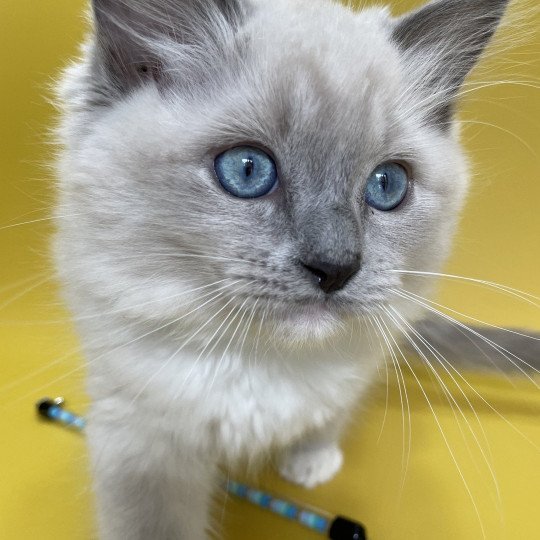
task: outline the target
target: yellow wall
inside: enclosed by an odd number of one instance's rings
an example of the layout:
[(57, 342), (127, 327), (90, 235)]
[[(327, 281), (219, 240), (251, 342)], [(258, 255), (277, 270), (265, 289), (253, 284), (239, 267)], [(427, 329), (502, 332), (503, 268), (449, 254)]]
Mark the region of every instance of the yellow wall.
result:
[[(48, 144), (54, 111), (47, 101), (49, 83), (69, 56), (73, 55), (83, 32), (82, 0), (57, 0), (51, 2), (4, 0), (0, 5), (1, 113), (0, 240), (0, 415), (0, 539), (74, 540), (91, 538), (91, 507), (83, 437), (36, 421), (31, 404), (42, 395), (67, 395), (74, 410), (83, 410), (82, 371), (75, 340), (54, 288), (46, 255), (52, 182), (47, 166), (54, 150)], [(419, 375), (430, 396), (446, 438), (445, 442), (414, 379), (405, 373), (412, 415), (412, 432), (409, 464), (402, 489), (402, 411), (396, 383), (391, 381), (387, 415), (381, 435), (386, 401), (384, 386), (376, 390), (370, 407), (358, 417), (346, 441), (346, 467), (335, 481), (312, 492), (288, 486), (267, 473), (262, 484), (278, 492), (365, 521), (375, 540), (475, 540), (482, 537), (472, 498), (489, 539), (531, 539), (540, 537), (537, 503), (540, 496), (538, 391), (531, 382), (467, 376), (497, 412), (467, 390), (481, 420), (481, 427), (462, 396), (454, 392), (463, 413), (455, 412), (437, 392), (436, 384), (425, 374)], [(464, 137), (473, 158), (475, 181), (448, 272), (500, 282), (539, 295), (538, 270), (540, 266), (538, 202), (540, 198), (539, 130), (540, 100), (538, 91), (540, 38), (536, 33), (527, 43), (504, 54), (504, 61), (495, 62), (476, 80), (520, 80), (522, 84), (503, 84), (474, 92), (463, 105)], [(469, 284), (449, 283), (443, 285), (440, 296), (442, 303), (492, 323), (540, 328), (540, 310), (531, 304)], [(229, 501), (223, 514), (230, 539), (308, 539), (316, 537), (264, 513)], [(530, 31), (540, 27), (538, 11), (527, 19)], [(461, 479), (448, 448), (452, 450), (468, 487)], [(525, 35), (513, 25), (506, 34), (514, 37)], [(492, 472), (499, 484), (500, 504), (491, 478)], [(401, 11), (413, 3), (399, 2)], [(471, 430), (483, 448), (480, 452)]]

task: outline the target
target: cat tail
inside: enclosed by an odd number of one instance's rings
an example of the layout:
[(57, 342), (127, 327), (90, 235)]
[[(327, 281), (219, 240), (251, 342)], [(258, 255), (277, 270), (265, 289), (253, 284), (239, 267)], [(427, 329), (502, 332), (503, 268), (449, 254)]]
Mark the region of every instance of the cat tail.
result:
[(454, 323), (438, 318), (428, 318), (415, 323), (414, 332), (408, 332), (410, 338), (415, 342), (414, 347), (408, 339), (404, 344), (406, 351), (412, 355), (421, 356), (420, 349), (429, 359), (438, 354), (439, 359), (444, 358), (455, 367), (476, 370), (496, 370), (504, 372), (511, 372), (528, 376), (535, 373), (540, 375), (540, 333), (532, 333), (525, 330), (482, 326), (469, 326), (459, 322)]

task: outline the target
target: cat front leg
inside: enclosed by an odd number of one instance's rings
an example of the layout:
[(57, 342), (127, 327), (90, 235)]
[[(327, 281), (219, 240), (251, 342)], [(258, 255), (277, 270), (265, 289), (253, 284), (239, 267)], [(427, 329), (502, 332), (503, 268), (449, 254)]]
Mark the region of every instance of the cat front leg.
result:
[(278, 464), (278, 471), (284, 479), (307, 488), (313, 488), (332, 479), (340, 471), (343, 461), (343, 455), (339, 445), (339, 439), (344, 422), (340, 420), (336, 420), (324, 428), (310, 433), (284, 450), (279, 457)]
[(98, 517), (99, 540), (202, 540), (207, 538), (210, 500), (215, 481), (216, 463), (183, 443), (180, 436), (150, 428), (143, 423), (135, 425), (122, 421), (112, 423), (108, 420), (100, 418), (99, 413), (94, 413), (89, 422), (87, 430), (94, 480)]

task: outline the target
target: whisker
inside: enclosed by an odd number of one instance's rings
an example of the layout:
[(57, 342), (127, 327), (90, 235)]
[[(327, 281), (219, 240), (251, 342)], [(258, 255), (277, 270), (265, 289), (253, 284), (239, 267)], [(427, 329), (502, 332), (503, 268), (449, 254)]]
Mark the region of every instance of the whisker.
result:
[[(463, 381), (480, 400), (493, 412), (513, 429), (517, 433), (537, 450), (540, 452), (540, 448), (533, 442), (522, 432), (517, 428), (503, 415), (488, 402), (451, 364), (452, 363), (448, 363), (449, 367), (458, 374)], [(416, 301), (413, 299), (408, 298), (410, 301)]]
[[(168, 359), (163, 362), (160, 366), (145, 383), (138, 393), (132, 398), (131, 405), (141, 396), (144, 391), (170, 363), (200, 332), (226, 308), (228, 304), (234, 301), (235, 297), (233, 297), (212, 316), (208, 319), (186, 340), (182, 344)], [(179, 393), (175, 393), (174, 399), (176, 399)], [(184, 382), (188, 381), (188, 377)]]
[[(252, 394), (256, 394), (253, 390), (253, 381), (251, 377), (253, 369), (252, 363), (251, 362), (253, 354), (253, 348), (256, 344), (252, 338), (251, 348), (247, 356), (247, 360), (248, 368), (247, 372), (249, 388)], [(246, 338), (251, 329), (254, 317), (256, 313), (256, 308), (258, 303), (260, 299), (256, 298), (251, 317), (248, 323), (248, 327), (241, 345), (240, 350), (239, 356), (242, 356), (242, 351), (243, 353)]]
[(0, 289), (0, 294), (3, 294), (13, 289), (16, 289), (33, 281), (38, 280), (48, 274), (45, 272), (41, 272), (41, 273), (30, 276), (5, 286)]
[[(155, 374), (156, 375), (163, 370), (178, 353), (182, 350), (213, 320), (229, 305), (237, 298), (237, 294), (232, 297), (225, 304), (201, 326), (170, 356), (158, 370)], [(203, 350), (199, 355), (184, 382), (185, 383), (189, 380), (191, 372), (192, 372), (202, 356), (207, 347), (217, 332), (217, 330), (209, 341), (208, 341)], [(233, 292), (237, 293), (254, 282), (250, 281), (239, 287)], [(218, 329), (223, 325), (235, 307), (233, 306), (232, 310), (229, 313)], [(173, 397), (173, 400), (177, 398), (179, 394), (178, 389)], [(136, 399), (141, 394), (144, 389), (133, 399)], [(150, 379), (145, 386), (145, 389), (151, 381)]]
[(432, 305), (436, 306), (485, 326), (516, 335), (529, 339), (537, 341), (540, 341), (540, 337), (535, 336), (527, 334), (514, 330), (489, 323), (476, 318), (461, 312), (453, 309), (447, 306), (443, 305), (412, 292), (402, 288), (399, 289), (399, 290), (426, 302)]
[[(229, 318), (235, 310), (237, 306), (233, 306), (233, 307), (226, 316), (218, 327), (207, 341), (207, 342), (199, 354), (194, 364), (195, 366), (202, 357), (205, 352), (212, 343), (216, 336), (227, 322)], [(223, 336), (223, 333), (227, 330), (229, 326), (227, 326), (208, 352), (205, 358), (208, 358), (212, 353), (218, 345), (220, 341)], [(238, 296), (235, 296), (226, 303), (224, 307), (226, 307), (232, 303), (236, 298)]]
[(537, 307), (540, 307), (540, 305), (530, 300), (531, 299), (540, 301), (540, 297), (531, 294), (524, 291), (497, 283), (490, 281), (470, 277), (434, 272), (429, 272), (406, 270), (398, 270), (394, 269), (389, 272), (419, 276), (450, 279), (480, 284), (486, 286), (495, 288), (519, 298)]
[(215, 260), (233, 262), (240, 262), (240, 263), (256, 265), (257, 263), (253, 261), (244, 259), (227, 257), (222, 256), (210, 255), (194, 254), (172, 253), (172, 256), (176, 258), (198, 258), (210, 260)]
[[(11, 401), (10, 405), (14, 404), (26, 399), (51, 385), (61, 381), (80, 371), (90, 365), (107, 355), (129, 345), (139, 341), (145, 337), (159, 331), (164, 328), (169, 327), (195, 312), (224, 295), (226, 291), (222, 291), (202, 304), (180, 317), (146, 333), (126, 343), (122, 344), (104, 352), (91, 360), (53, 380), (46, 384), (22, 396)], [(0, 407), (5, 407), (5, 405), (0, 405)], [(231, 287), (234, 283), (230, 285)]]
[[(500, 131), (509, 135), (522, 144), (524, 148), (528, 150), (534, 157), (538, 156), (537, 152), (533, 149), (531, 145), (526, 142), (527, 141), (515, 133), (496, 124), (488, 122), (476, 120), (466, 120), (462, 119), (459, 124), (466, 125), (466, 124), (473, 125), (477, 125), (489, 127), (494, 128)], [(450, 122), (447, 123), (450, 124)]]
[(59, 217), (78, 217), (84, 214), (80, 213), (79, 214), (75, 214), (60, 216), (51, 216), (46, 218), (42, 218), (13, 224), (7, 225), (0, 227), (0, 231), (11, 229), (27, 225), (43, 222), (51, 221), (55, 220)]
[[(398, 120), (403, 118), (407, 118), (417, 113), (424, 117), (433, 110), (437, 109), (441, 104), (440, 98), (446, 99), (448, 94), (448, 88), (442, 88), (431, 93), (426, 97), (409, 105), (409, 108), (400, 112), (394, 123)], [(462, 99), (464, 96), (481, 89), (503, 85), (512, 85), (530, 88), (539, 89), (540, 87), (535, 81), (517, 80), (497, 80), (499, 81), (476, 82), (464, 83), (455, 95), (455, 99)], [(402, 92), (400, 101), (405, 102), (407, 94)], [(430, 72), (422, 73), (422, 78), (430, 78)], [(415, 86), (414, 82), (407, 90), (407, 93)], [(444, 60), (444, 55), (439, 60)]]
[(242, 354), (246, 339), (252, 326), (252, 324), (256, 311), (257, 305), (259, 301), (259, 297), (255, 301), (249, 316), (246, 326), (245, 331), (244, 331), (242, 336), (241, 337), (241, 343), (239, 351), (239, 356), (242, 357)]
[[(261, 318), (259, 322), (259, 326), (257, 334), (257, 338), (255, 342), (254, 352), (255, 358), (255, 363), (257, 363), (257, 359), (259, 354), (259, 348), (262, 328), (267, 315), (270, 308), (270, 302), (267, 298), (265, 308), (262, 313)], [(253, 351), (253, 345), (249, 355), (251, 360), (251, 355)]]
[(19, 292), (7, 300), (0, 304), (0, 311), (4, 309), (29, 293), (40, 287), (52, 279), (51, 277), (46, 277), (39, 280), (35, 283), (23, 290)]
[(385, 409), (381, 426), (377, 440), (377, 444), (379, 444), (386, 424), (388, 411), (389, 399), (389, 375), (388, 364), (385, 353), (380, 336), (377, 332), (375, 325), (371, 316), (368, 319), (374, 331), (379, 343), (383, 359), (385, 366), (386, 382)]
[[(456, 407), (467, 426), (483, 458), (492, 479), (496, 492), (499, 510), (502, 510), (502, 502), (499, 485), (492, 464), (493, 457), (491, 451), (488, 438), (481, 421), (473, 405), (464, 391), (456, 379), (444, 364), (448, 362), (445, 358), (437, 349), (427, 342), (420, 333), (416, 331), (394, 307), (387, 308), (383, 306), (384, 310), (390, 318), (424, 360), (432, 373), (436, 378), (444, 393), (455, 415), (454, 405)], [(424, 353), (419, 348), (409, 334), (391, 313), (390, 309), (403, 323), (432, 354), (439, 364), (449, 376), (465, 400), (480, 427), (487, 448), (490, 455), (490, 460), (486, 455), (483, 447), (477, 437), (475, 432), (449, 389)], [(458, 420), (456, 416), (457, 424), (473, 461), (475, 461), (472, 455)], [(460, 374), (460, 378), (465, 379)]]
[[(236, 315), (230, 320), (229, 319), (234, 312), (239, 310), (237, 306), (233, 306), (224, 318), (217, 330), (213, 333), (212, 340), (216, 336), (226, 323), (228, 323), (227, 325), (212, 347), (207, 353), (205, 358), (207, 359), (212, 353), (218, 345), (227, 330), (235, 319)], [(194, 371), (201, 359), (209, 344), (211, 344), (211, 340), (209, 340), (198, 356), (184, 380), (184, 384), (176, 391), (172, 400), (176, 400), (190, 379)], [(224, 307), (225, 308), (237, 298), (236, 294)]]
[(431, 312), (449, 321), (454, 323), (482, 340), (498, 352), (526, 377), (535, 387), (540, 389), (540, 387), (536, 381), (520, 366), (507, 355), (511, 356), (537, 373), (540, 373), (540, 371), (521, 358), (505, 348), (501, 346), (465, 324), (434, 308), (425, 302), (410, 296), (402, 290), (392, 289), (392, 292), (404, 298), (414, 302)]
[[(38, 369), (4, 385), (0, 386), (0, 393), (4, 393), (53, 368), (69, 358), (81, 350), (82, 346), (79, 346), (57, 359)], [(180, 321), (184, 316), (166, 323), (144, 334), (136, 339), (114, 348), (110, 352), (114, 352), (124, 346), (127, 346)], [(231, 283), (204, 294), (197, 299), (200, 300), (219, 291), (233, 286), (241, 280), (238, 280)], [(100, 343), (100, 339), (96, 339), (90, 345)], [(138, 325), (137, 321), (128, 327), (132, 328)], [(82, 366), (69, 373), (83, 369), (84, 366)], [(98, 360), (104, 356), (100, 355), (93, 360)], [(188, 304), (182, 304), (177, 307), (182, 307)], [(175, 295), (166, 299), (174, 298)], [(89, 316), (93, 318), (94, 316)]]
[(420, 389), (434, 418), (439, 431), (442, 437), (446, 447), (456, 468), (473, 507), (477, 517), (482, 533), (483, 538), (486, 538), (485, 532), (482, 520), (477, 506), (471, 491), (454, 454), (437, 415), (424, 387), (412, 367), (410, 363), (399, 347), (397, 347), (404, 361)]
[(246, 298), (231, 321), (231, 322), (227, 327), (224, 332), (225, 333), (240, 313), (242, 313), (240, 320), (237, 324), (235, 329), (226, 345), (214, 371), (214, 373), (210, 384), (208, 388), (210, 392), (215, 382), (217, 376), (231, 344), (239, 329), (246, 314), (246, 310), (242, 310), (247, 302), (248, 302), (249, 298)]
[[(393, 364), (396, 372), (396, 376), (400, 398), (402, 414), (402, 471), (400, 497), (403, 491), (410, 458), (411, 448), (411, 418), (409, 401), (404, 377), (393, 347), (385, 331), (382, 326), (381, 322), (384, 324), (376, 315), (372, 318), (379, 329), (380, 334), (384, 340), (390, 353)], [(409, 430), (408, 445), (406, 445), (406, 424), (404, 402), (406, 404), (408, 415), (408, 426)], [(403, 394), (402, 392), (401, 385), (403, 385)]]
[(458, 331), (465, 339), (469, 341), (474, 348), (478, 350), (481, 354), (491, 365), (494, 369), (498, 371), (499, 375), (507, 381), (510, 386), (516, 388), (515, 382), (508, 375), (493, 359), (473, 338), (470, 334), (465, 331), (455, 323), (447, 321), (450, 325)]
[[(141, 307), (185, 296), (214, 286), (221, 283), (228, 281), (229, 278), (224, 278), (209, 284), (204, 285), (175, 294), (170, 296), (162, 297), (135, 304), (130, 305), (127, 307), (120, 308), (113, 310), (92, 315), (85, 315), (77, 317), (71, 317), (71, 320), (76, 321), (81, 321), (90, 320), (103, 317), (105, 315), (110, 315), (121, 314), (132, 309)], [(203, 298), (209, 294), (213, 294), (213, 291), (198, 298), (199, 299)], [(177, 307), (181, 307), (186, 304), (181, 304)]]

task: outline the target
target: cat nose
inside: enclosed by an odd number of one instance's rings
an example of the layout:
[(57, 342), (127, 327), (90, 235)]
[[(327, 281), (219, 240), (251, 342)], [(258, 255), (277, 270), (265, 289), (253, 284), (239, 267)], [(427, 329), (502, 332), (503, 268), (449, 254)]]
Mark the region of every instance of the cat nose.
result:
[(357, 273), (361, 266), (361, 260), (358, 255), (353, 261), (345, 263), (336, 264), (314, 259), (307, 262), (302, 262), (303, 267), (308, 270), (319, 286), (326, 294), (342, 289), (350, 278)]

